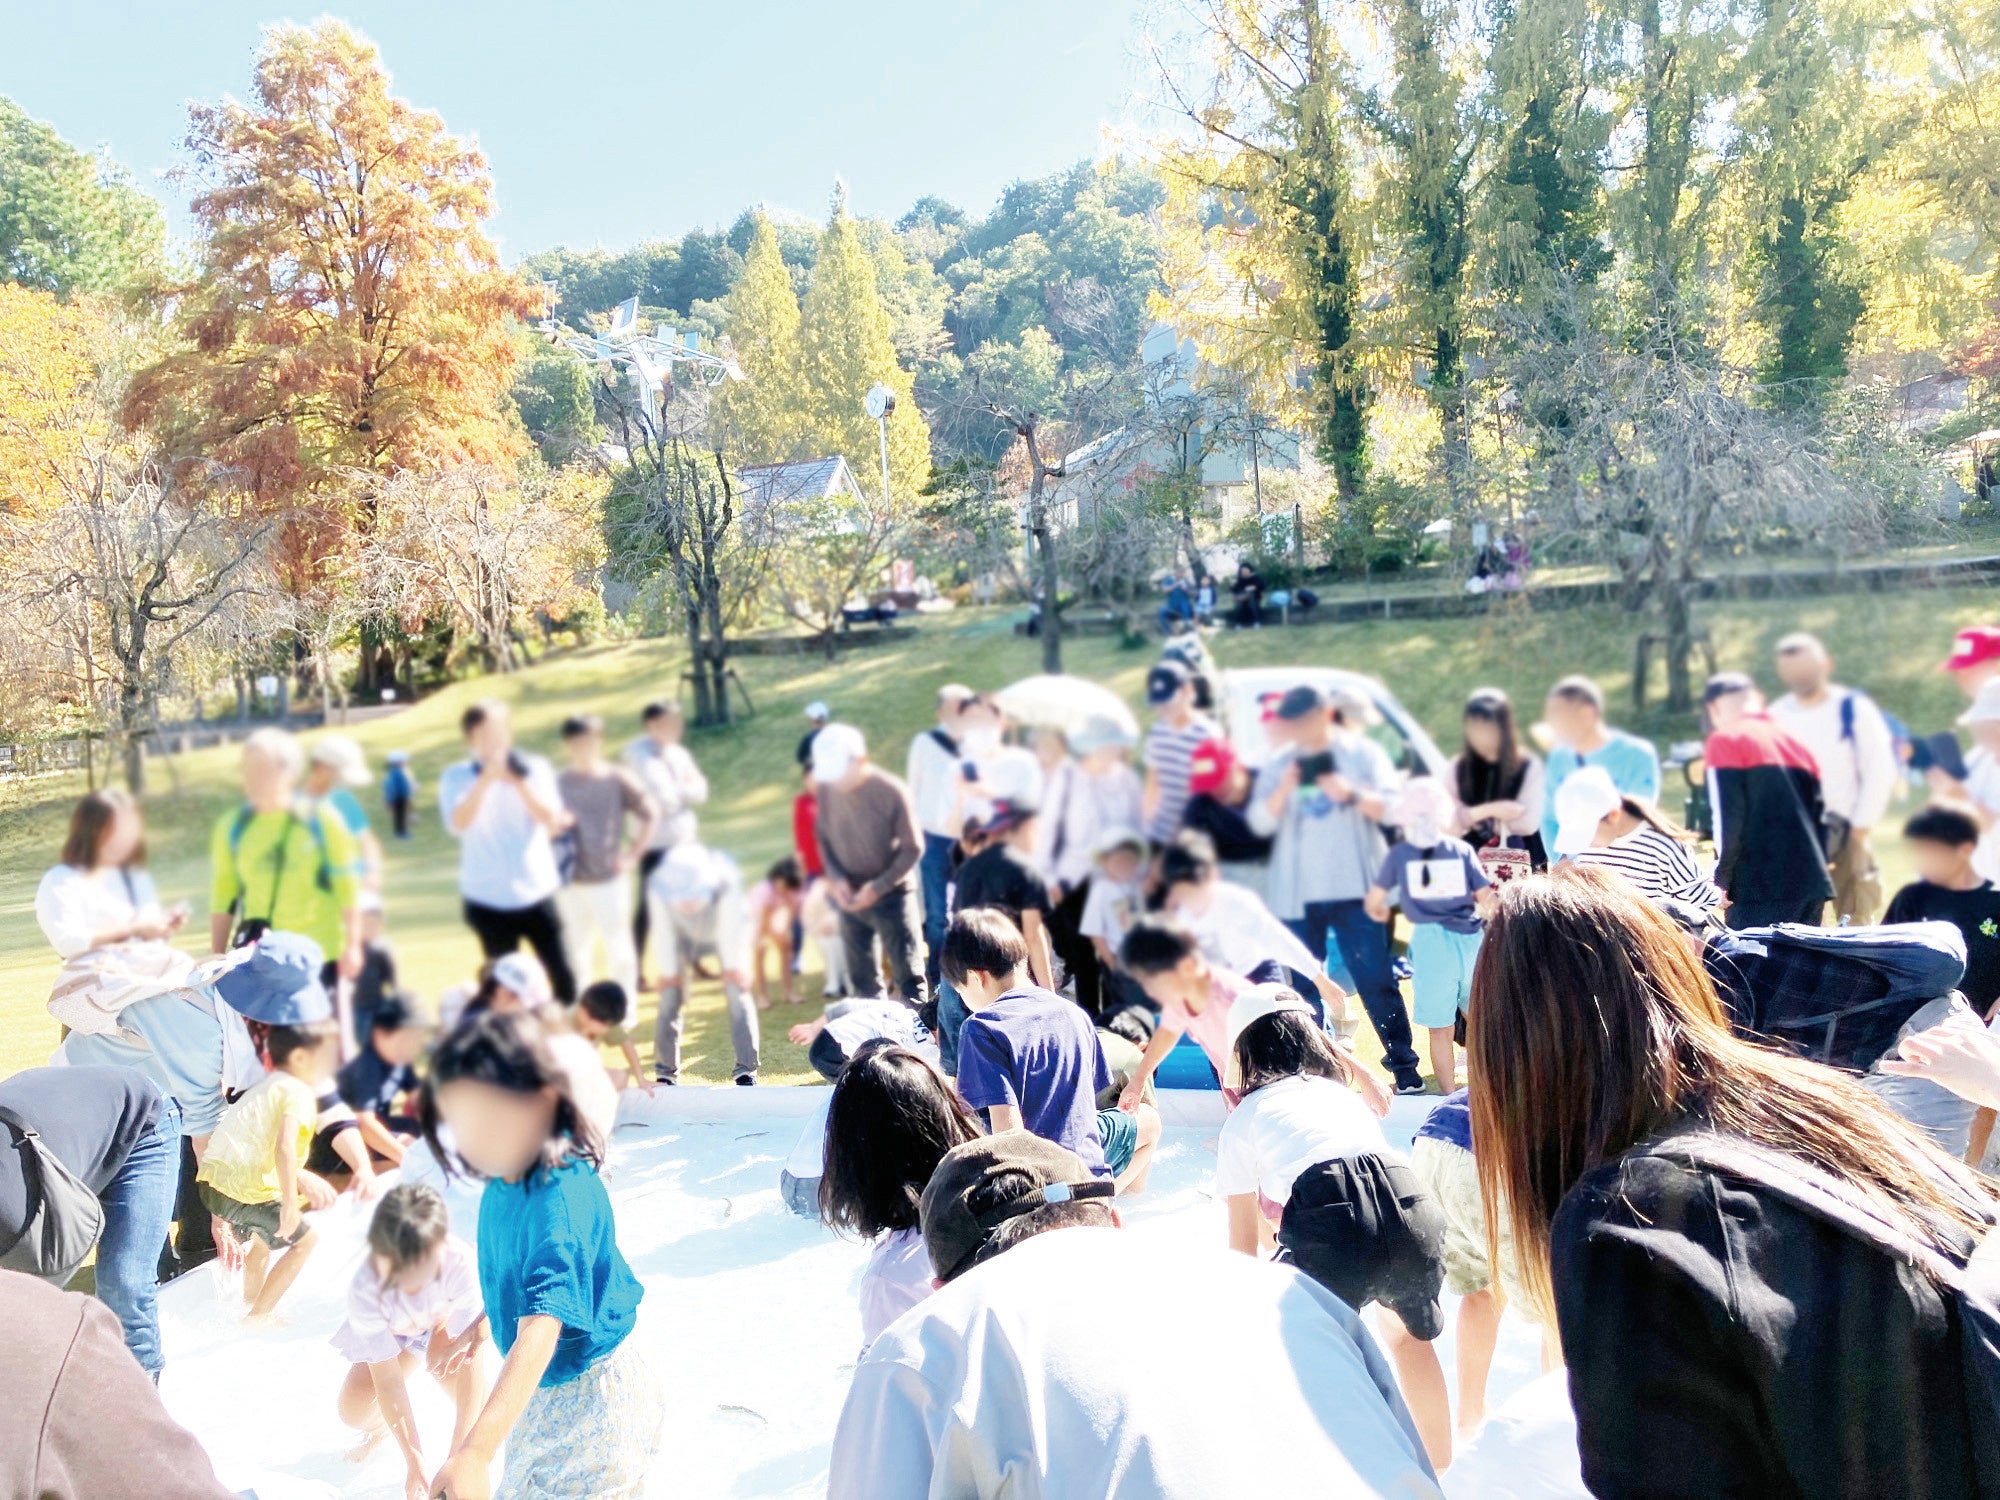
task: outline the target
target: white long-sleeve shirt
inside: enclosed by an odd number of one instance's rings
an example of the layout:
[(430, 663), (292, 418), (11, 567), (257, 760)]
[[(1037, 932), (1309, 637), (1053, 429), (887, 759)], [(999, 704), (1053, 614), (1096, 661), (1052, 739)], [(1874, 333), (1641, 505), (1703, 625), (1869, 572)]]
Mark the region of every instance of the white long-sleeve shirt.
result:
[[(1840, 685), (1830, 685), (1817, 703), (1807, 706), (1790, 693), (1770, 704), (1770, 717), (1811, 752), (1820, 774), (1822, 797), (1826, 810), (1847, 820), (1854, 828), (1869, 829), (1881, 821), (1896, 790), (1900, 774), (1891, 731), (1878, 706), (1866, 695)], [(1851, 719), (1852, 734), (1844, 732), (1843, 719)], [(1851, 715), (1843, 706), (1851, 700)]]
[(958, 807), (961, 757), (956, 741), (946, 734), (949, 746), (940, 740), (941, 726), (922, 731), (911, 741), (906, 762), (906, 777), (920, 828), (926, 834), (956, 839), (963, 831), (952, 827), (952, 818)]
[(34, 912), (45, 936), (60, 957), (66, 960), (91, 950), (96, 933), (136, 924), (142, 917), (159, 918), (161, 914), (153, 877), (141, 867), (107, 868), (88, 872), (60, 863), (45, 873), (37, 892)]
[[(1076, 1227), (1044, 1232), (964, 1274), (897, 1320), (875, 1341), (857, 1369), (834, 1437), (829, 1500), (1049, 1500), (1076, 1495), (1125, 1500), (1206, 1500), (1253, 1493), (1262, 1500), (1318, 1500), (1330, 1496), (1437, 1497), (1440, 1493), (1390, 1368), (1353, 1311), (1298, 1271), (1213, 1246), (1149, 1238), (1141, 1255), (1124, 1229)], [(1197, 1319), (1133, 1316), (1131, 1308), (1176, 1305), (1198, 1294)], [(1115, 1266), (1119, 1296), (1104, 1296), (1104, 1278)], [(1226, 1345), (1229, 1369), (1219, 1374), (1214, 1351)]]
[(649, 851), (666, 851), (694, 838), (697, 830), (697, 816), (694, 809), (707, 802), (710, 787), (689, 751), (679, 743), (663, 745), (646, 734), (629, 745), (623, 757), (626, 767), (635, 773), (660, 810), (649, 844)]

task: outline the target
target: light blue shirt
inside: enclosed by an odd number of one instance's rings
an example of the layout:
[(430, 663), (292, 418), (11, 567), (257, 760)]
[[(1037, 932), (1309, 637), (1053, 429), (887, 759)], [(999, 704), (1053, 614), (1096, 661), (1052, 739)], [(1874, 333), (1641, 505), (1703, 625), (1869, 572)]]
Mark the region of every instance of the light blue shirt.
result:
[(119, 1025), (145, 1039), (142, 1047), (119, 1036), (72, 1033), (59, 1050), (71, 1066), (107, 1066), (132, 1068), (150, 1079), (165, 1097), (180, 1104), (182, 1134), (201, 1137), (213, 1133), (225, 1110), (222, 1088), (225, 1034), (218, 1018), (179, 994), (170, 992), (126, 1007), (118, 1015)]
[(1553, 856), (1557, 828), (1556, 793), (1564, 779), (1585, 765), (1599, 766), (1607, 772), (1616, 788), (1625, 795), (1649, 803), (1657, 803), (1661, 788), (1661, 771), (1657, 751), (1650, 741), (1606, 725), (1607, 744), (1583, 756), (1564, 744), (1552, 748), (1547, 756), (1545, 776), (1545, 808), (1542, 826), (1543, 843)]
[[(480, 774), (477, 765), (469, 759), (449, 767), (439, 779), (439, 808), (447, 830), (460, 840), (460, 890), (465, 899), (496, 910), (515, 911), (534, 906), (554, 894), (562, 883), (550, 837), (529, 811), (518, 789), (504, 781), (489, 788), (471, 825), (461, 833), (452, 828), (453, 811), (470, 794)], [(545, 758), (525, 754), (527, 785), (546, 807), (561, 808), (562, 801), (555, 775)]]

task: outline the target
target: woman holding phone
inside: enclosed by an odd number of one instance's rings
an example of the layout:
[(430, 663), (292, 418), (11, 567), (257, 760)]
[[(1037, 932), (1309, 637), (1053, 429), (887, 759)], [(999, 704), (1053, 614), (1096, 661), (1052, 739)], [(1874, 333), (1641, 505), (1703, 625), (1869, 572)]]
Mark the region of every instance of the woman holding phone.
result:
[(108, 788), (87, 794), (75, 807), (59, 862), (44, 875), (36, 896), (36, 919), (58, 955), (66, 961), (88, 951), (132, 940), (165, 940), (179, 930), (189, 917), (185, 901), (163, 910), (152, 877), (146, 868), (144, 826), (135, 801), (122, 790)]

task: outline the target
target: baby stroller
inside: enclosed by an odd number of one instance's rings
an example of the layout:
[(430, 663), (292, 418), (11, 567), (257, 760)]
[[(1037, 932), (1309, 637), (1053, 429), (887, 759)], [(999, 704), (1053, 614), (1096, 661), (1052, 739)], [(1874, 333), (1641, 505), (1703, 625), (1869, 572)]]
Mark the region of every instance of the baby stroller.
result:
[(1704, 963), (1738, 1033), (1775, 1044), (1815, 1061), (1860, 1073), (1865, 1086), (1955, 1157), (1965, 1153), (1975, 1107), (1934, 1083), (1883, 1073), (1875, 1066), (1909, 1034), (1943, 1024), (1981, 1025), (1981, 1020), (1956, 988), (1965, 971), (1965, 943), (1959, 930), (1946, 922), (1832, 929), (1790, 924), (1732, 932), (1709, 930), (1704, 933)]

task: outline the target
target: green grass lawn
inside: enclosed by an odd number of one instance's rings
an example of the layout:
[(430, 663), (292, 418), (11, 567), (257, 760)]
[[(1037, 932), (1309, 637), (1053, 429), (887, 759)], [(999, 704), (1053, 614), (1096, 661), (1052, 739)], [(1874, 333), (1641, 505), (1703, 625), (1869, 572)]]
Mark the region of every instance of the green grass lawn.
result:
[[(970, 610), (926, 621), (913, 639), (827, 661), (819, 657), (745, 658), (737, 663), (757, 712), (729, 729), (690, 732), (689, 743), (714, 789), (703, 817), (704, 837), (735, 855), (751, 875), (790, 847), (790, 801), (798, 785), (794, 758), (805, 703), (820, 697), (868, 733), (876, 759), (900, 771), (909, 739), (929, 723), (936, 687), (951, 679), (994, 688), (1039, 669), (1039, 645), (1012, 634), (1014, 611)], [(455, 847), (438, 822), (431, 794), (439, 771), (460, 753), (455, 719), (471, 699), (493, 693), (513, 702), (523, 744), (554, 755), (560, 719), (580, 710), (602, 714), (622, 742), (647, 700), (673, 693), (683, 663), (672, 643), (647, 642), (567, 653), (514, 675), (463, 683), (353, 732), (377, 765), (389, 749), (408, 749), (425, 792), (413, 841), (387, 841), (389, 930), (406, 983), (425, 999), (471, 976), (478, 949), (458, 917)], [(1447, 750), (1457, 747), (1457, 711), (1471, 687), (1497, 684), (1530, 709), (1556, 675), (1586, 670), (1606, 687), (1617, 720), (1666, 744), (1698, 733), (1693, 716), (1630, 715), (1631, 621), (1612, 608), (1461, 620), (1326, 625), (1217, 635), (1212, 646), (1220, 666), (1335, 664), (1379, 674)], [(1844, 680), (1867, 689), (1914, 728), (1941, 728), (1962, 707), (1952, 683), (1935, 669), (1957, 627), (2000, 615), (1990, 588), (1719, 605), (1706, 613), (1722, 666), (1754, 670), (1768, 681), (1771, 645), (1789, 629), (1812, 628), (1829, 641)], [(58, 1036), (44, 1003), (57, 966), (32, 917), (36, 882), (54, 858), (80, 779), (52, 777), (0, 784), (0, 1076), (44, 1061)], [(146, 800), (154, 870), (165, 900), (189, 899), (205, 939), (207, 829), (235, 799), (236, 749), (226, 747), (150, 764), (154, 787)], [(730, 1070), (727, 1026), (716, 986), (699, 985), (689, 1007), (686, 1071), (694, 1080), (723, 1081)], [(1136, 704), (1151, 655), (1095, 636), (1067, 643), (1069, 670), (1106, 682)], [(765, 1017), (766, 1081), (795, 1083), (814, 1076), (783, 1031), (814, 1010), (804, 1006)], [(1894, 838), (1882, 841), (1892, 887), (1904, 874)]]

